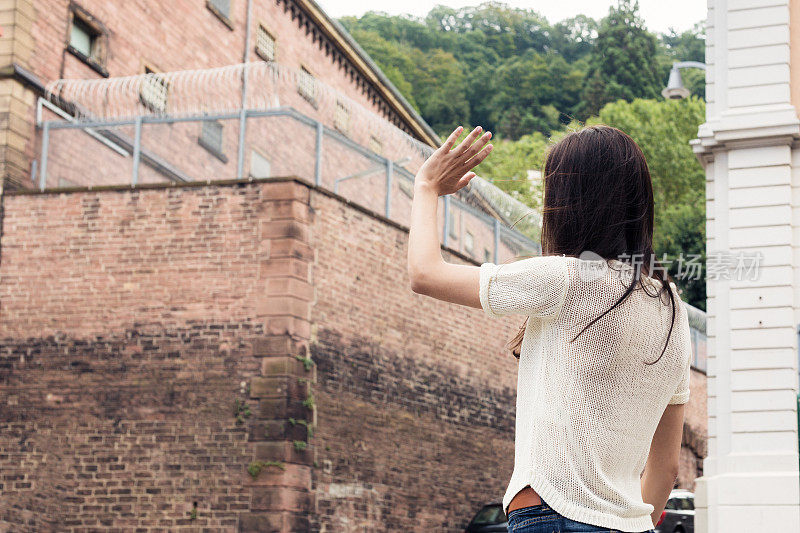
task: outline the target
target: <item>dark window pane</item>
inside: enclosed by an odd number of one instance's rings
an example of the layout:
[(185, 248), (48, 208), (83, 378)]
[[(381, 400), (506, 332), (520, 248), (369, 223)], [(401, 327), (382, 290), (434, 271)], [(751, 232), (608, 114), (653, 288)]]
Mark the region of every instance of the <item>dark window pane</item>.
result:
[(675, 499), (669, 499), (665, 507), (665, 509), (674, 510), (678, 509), (677, 508)]

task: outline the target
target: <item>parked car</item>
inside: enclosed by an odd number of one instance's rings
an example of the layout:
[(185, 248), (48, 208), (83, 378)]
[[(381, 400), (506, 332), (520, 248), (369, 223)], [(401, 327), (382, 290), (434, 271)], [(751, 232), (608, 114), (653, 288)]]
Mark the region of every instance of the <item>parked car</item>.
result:
[(496, 533), (498, 532), (507, 533), (507, 520), (502, 507), (502, 502), (495, 501), (483, 506), (472, 519), (465, 530), (465, 533)]
[(694, 496), (692, 492), (680, 489), (674, 489), (671, 493), (664, 510), (658, 523), (655, 528), (656, 533), (694, 533), (694, 517), (695, 513), (694, 500)]

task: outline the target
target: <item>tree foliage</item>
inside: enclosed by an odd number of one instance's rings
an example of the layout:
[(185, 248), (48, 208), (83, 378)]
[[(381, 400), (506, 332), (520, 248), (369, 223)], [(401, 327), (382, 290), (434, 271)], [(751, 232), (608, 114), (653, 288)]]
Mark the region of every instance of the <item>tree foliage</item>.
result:
[[(681, 253), (703, 255), (705, 247), (704, 174), (689, 145), (704, 119), (704, 76), (702, 70), (682, 70), (684, 82), (696, 97), (684, 101), (664, 100), (659, 96), (674, 61), (704, 61), (705, 45), (701, 24), (681, 33), (672, 30), (657, 37), (646, 29), (638, 13), (638, 1), (620, 0), (601, 21), (581, 15), (552, 24), (533, 10), (515, 9), (496, 2), (457, 9), (437, 5), (423, 19), (370, 12), (360, 18), (347, 17), (341, 21), (427, 122), (444, 137), (457, 125), (480, 125), (494, 133), (494, 153), (475, 169), (479, 174), (524, 203), (537, 208), (541, 200), (541, 182), (534, 174), (541, 171), (547, 148), (573, 128), (586, 124), (602, 123), (618, 127), (636, 139), (647, 159), (653, 182), (656, 209), (655, 252), (673, 262), (669, 268), (674, 278), (677, 273), (677, 258)], [(685, 299), (698, 307), (705, 308), (705, 280), (676, 279)]]

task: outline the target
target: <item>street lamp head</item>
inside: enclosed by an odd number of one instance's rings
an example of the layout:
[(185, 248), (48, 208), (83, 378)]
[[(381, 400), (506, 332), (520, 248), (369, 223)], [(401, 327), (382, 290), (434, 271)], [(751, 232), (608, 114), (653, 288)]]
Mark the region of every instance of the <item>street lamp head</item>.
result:
[(670, 72), (668, 83), (661, 93), (665, 99), (682, 99), (686, 98), (690, 95), (690, 91), (684, 87), (679, 68), (673, 66)]

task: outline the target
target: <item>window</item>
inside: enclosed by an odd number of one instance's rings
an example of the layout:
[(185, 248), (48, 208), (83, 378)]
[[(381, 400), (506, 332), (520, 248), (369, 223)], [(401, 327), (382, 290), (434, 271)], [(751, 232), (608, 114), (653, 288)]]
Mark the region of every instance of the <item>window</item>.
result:
[(316, 107), (316, 81), (313, 75), (305, 67), (301, 67), (300, 73), (298, 79), (298, 92), (313, 105)]
[(70, 38), (70, 46), (88, 58), (93, 56), (96, 53), (99, 35), (80, 18), (74, 17), (72, 23)]
[(224, 162), (228, 160), (224, 154), (223, 143), (223, 127), (222, 123), (216, 120), (206, 120), (202, 122), (200, 137), (198, 139), (198, 143), (215, 156)]
[(456, 229), (456, 219), (454, 210), (451, 207), (448, 214), (448, 228), (449, 226), (448, 232), (449, 236), (457, 240), (458, 235)]
[(145, 72), (146, 76), (142, 81), (140, 87), (139, 95), (141, 103), (150, 110), (157, 113), (162, 113), (166, 111), (168, 98), (168, 84), (164, 77), (156, 73), (147, 66)]
[(70, 28), (68, 41), (66, 45), (67, 50), (103, 76), (109, 76), (104, 66), (108, 32), (104, 28), (91, 14), (75, 4), (70, 12)]
[(271, 166), (269, 161), (257, 151), (253, 150), (251, 151), (250, 172), (250, 176), (253, 178), (267, 178), (271, 176)]
[(371, 135), (369, 142), (369, 149), (378, 155), (382, 155), (383, 151), (383, 147), (381, 142), (375, 137)]
[(232, 20), (231, 19), (231, 0), (207, 0), (206, 5), (209, 10), (231, 29), (234, 29)]
[(346, 135), (349, 133), (350, 127), (350, 110), (343, 101), (337, 101), (334, 119), (334, 127), (338, 130)]
[(471, 232), (467, 230), (464, 236), (464, 247), (465, 251), (469, 254), (473, 254), (474, 241), (474, 237)]
[(266, 61), (275, 61), (276, 57), (276, 42), (274, 38), (266, 29), (263, 25), (259, 25), (258, 27), (256, 39), (256, 51), (257, 55)]
[(484, 262), (491, 262), (491, 253), (489, 249), (485, 247), (484, 252)]

